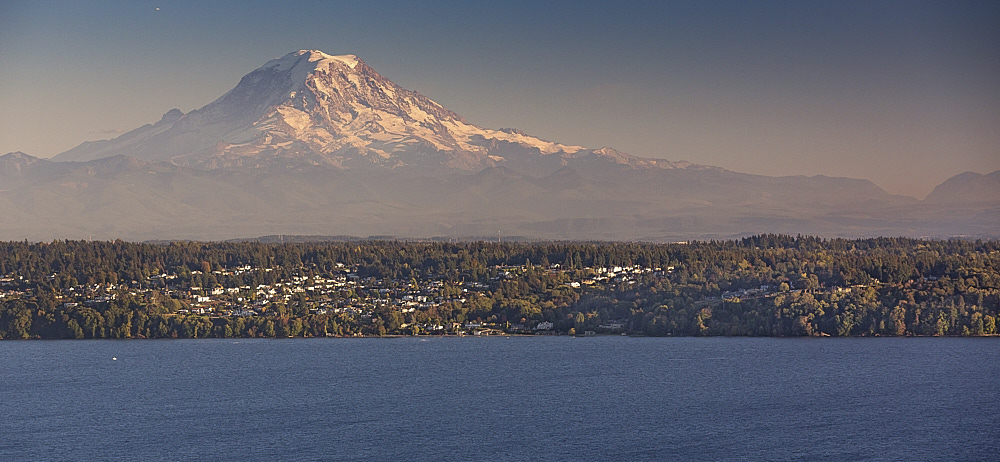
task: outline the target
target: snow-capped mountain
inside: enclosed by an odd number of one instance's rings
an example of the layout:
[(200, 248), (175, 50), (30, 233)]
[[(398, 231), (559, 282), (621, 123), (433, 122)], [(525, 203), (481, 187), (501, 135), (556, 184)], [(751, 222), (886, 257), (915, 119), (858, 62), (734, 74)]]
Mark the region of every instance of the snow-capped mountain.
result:
[(672, 168), (688, 164), (638, 158), (606, 148), (588, 149), (541, 140), (514, 129), (484, 129), (473, 124), (421, 94), (402, 88), (379, 74), (354, 55), (332, 56), (316, 50), (300, 50), (270, 61), (244, 77), (235, 88), (208, 105), (187, 114), (172, 109), (156, 124), (143, 126), (112, 140), (87, 143), (54, 157), (61, 161), (84, 161), (119, 155), (205, 168), (252, 167), (293, 162), (350, 169), (371, 166), (394, 168), (448, 168), (476, 172), (490, 166), (552, 171), (577, 160), (598, 159), (613, 163), (649, 167)]
[(957, 206), (956, 199), (970, 196), (947, 191), (995, 191), (956, 179), (931, 196), (949, 200), (925, 201), (890, 195), (870, 181), (846, 178), (749, 175), (712, 167), (638, 157), (608, 148), (593, 149), (541, 140), (514, 129), (479, 128), (426, 97), (393, 84), (353, 55), (334, 56), (304, 49), (270, 61), (242, 78), (237, 86), (208, 105), (185, 114), (171, 109), (157, 123), (141, 127), (110, 140), (85, 143), (50, 160), (19, 153), (0, 156), (0, 239), (227, 239), (279, 234), (469, 238), (503, 233), (537, 239), (680, 240), (729, 237), (768, 232), (852, 237), (886, 235), (929, 236), (975, 235), (995, 238), (1000, 225), (1000, 202), (995, 200)]

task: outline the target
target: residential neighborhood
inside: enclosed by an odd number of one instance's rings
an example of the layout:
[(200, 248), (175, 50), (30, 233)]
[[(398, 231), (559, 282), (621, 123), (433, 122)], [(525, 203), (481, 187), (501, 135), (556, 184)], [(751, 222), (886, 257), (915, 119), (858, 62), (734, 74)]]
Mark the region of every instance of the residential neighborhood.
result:
[[(358, 267), (338, 263), (335, 271), (320, 275), (306, 267), (297, 268), (291, 277), (266, 284), (238, 285), (230, 281), (276, 272), (277, 268), (263, 268), (246, 265), (212, 270), (208, 273), (199, 270), (191, 270), (182, 275), (171, 273), (153, 274), (146, 280), (73, 286), (61, 290), (55, 297), (65, 307), (99, 307), (125, 294), (172, 307), (170, 313), (181, 315), (196, 314), (214, 317), (243, 317), (266, 316), (283, 313), (291, 303), (312, 314), (340, 314), (365, 319), (377, 312), (386, 310), (402, 314), (463, 305), (472, 297), (496, 290), (502, 281), (515, 278), (529, 271), (538, 271), (562, 281), (562, 287), (575, 290), (626, 288), (637, 284), (641, 277), (661, 278), (675, 268), (627, 266), (569, 269), (555, 263), (543, 268), (530, 265), (495, 265), (491, 276), (480, 280), (449, 281), (442, 277), (402, 280), (358, 276)], [(458, 322), (417, 324), (414, 332), (458, 335), (555, 334), (552, 321), (499, 320), (494, 317)], [(0, 298), (31, 297), (36, 289), (25, 283), (24, 278), (15, 274), (0, 276)], [(627, 319), (600, 325), (601, 330), (607, 332), (623, 332)], [(198, 285), (207, 273), (218, 283), (209, 286)], [(55, 280), (60, 275), (54, 272), (48, 277)]]

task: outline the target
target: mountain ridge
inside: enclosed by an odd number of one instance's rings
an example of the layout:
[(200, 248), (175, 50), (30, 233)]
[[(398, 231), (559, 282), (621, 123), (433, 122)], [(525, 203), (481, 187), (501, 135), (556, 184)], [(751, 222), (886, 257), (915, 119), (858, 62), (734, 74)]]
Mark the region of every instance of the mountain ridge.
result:
[[(977, 212), (970, 214), (954, 207), (936, 209), (915, 199), (898, 201), (886, 193), (873, 198), (865, 193), (826, 205), (819, 198), (827, 195), (822, 186), (808, 186), (812, 178), (797, 176), (776, 178), (713, 170), (697, 171), (624, 169), (617, 173), (569, 166), (547, 176), (526, 176), (504, 167), (490, 167), (473, 174), (452, 173), (447, 177), (400, 175), (391, 171), (351, 171), (329, 168), (302, 170), (202, 170), (161, 162), (154, 163), (118, 157), (86, 162), (53, 162), (21, 155), (17, 161), (47, 168), (21, 178), (0, 174), (0, 198), (0, 237), (9, 239), (104, 238), (220, 240), (275, 234), (391, 235), (406, 238), (488, 236), (503, 228), (504, 233), (533, 239), (634, 240), (664, 241), (737, 237), (756, 232), (781, 231), (830, 237), (900, 235), (920, 237), (995, 236), (997, 214)], [(10, 158), (0, 155), (0, 167)]]

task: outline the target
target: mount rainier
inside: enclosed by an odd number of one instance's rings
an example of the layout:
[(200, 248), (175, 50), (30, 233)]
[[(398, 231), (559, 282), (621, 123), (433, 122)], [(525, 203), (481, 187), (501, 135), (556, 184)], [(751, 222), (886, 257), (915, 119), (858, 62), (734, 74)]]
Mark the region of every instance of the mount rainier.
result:
[(401, 88), (352, 55), (333, 56), (314, 50), (300, 50), (270, 61), (243, 77), (233, 89), (205, 106), (187, 113), (171, 109), (158, 121), (106, 141), (86, 142), (49, 160), (14, 152), (0, 157), (0, 239), (106, 238), (145, 239), (229, 239), (275, 234), (469, 238), (504, 235), (537, 239), (680, 240), (729, 237), (762, 232), (802, 233), (835, 236), (905, 235), (914, 236), (990, 235), (1000, 228), (998, 201), (989, 194), (996, 175), (975, 179), (978, 197), (987, 197), (973, 205), (962, 199), (965, 182), (951, 179), (946, 193), (929, 202), (888, 194), (867, 180), (814, 176), (774, 177), (742, 174), (715, 167), (639, 157), (606, 148), (594, 149), (542, 140), (515, 129), (482, 129), (417, 92)]
[[(331, 56), (316, 50), (300, 50), (269, 62), (244, 77), (234, 89), (203, 108), (184, 114), (177, 110), (168, 111), (158, 123), (139, 128), (112, 140), (85, 144), (54, 157), (59, 161), (86, 161), (118, 155), (208, 169), (298, 164), (349, 169), (371, 168), (479, 171), (487, 167), (516, 166), (536, 174), (537, 165), (523, 166), (519, 163), (548, 163), (557, 168), (579, 159), (602, 158), (615, 163), (672, 168), (679, 164), (635, 157), (608, 149), (590, 150), (541, 140), (514, 129), (489, 130), (474, 125), (421, 94), (400, 87), (380, 75), (354, 55)], [(501, 153), (501, 145), (512, 145), (522, 148)]]

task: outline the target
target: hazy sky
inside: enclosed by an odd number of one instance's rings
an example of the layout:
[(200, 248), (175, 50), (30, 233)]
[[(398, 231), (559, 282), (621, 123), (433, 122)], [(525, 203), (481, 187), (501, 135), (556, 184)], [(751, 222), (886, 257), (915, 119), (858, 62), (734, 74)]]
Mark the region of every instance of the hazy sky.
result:
[(388, 79), (426, 95), (478, 125), (490, 128), (516, 127), (541, 138), (590, 147), (609, 146), (636, 155), (714, 165), (741, 172), (775, 175), (828, 175), (871, 179), (890, 192), (924, 197), (939, 182), (964, 171), (990, 172), (1000, 167), (1000, 2), (755, 1), (633, 2), (560, 1), (486, 2), (451, 1), (421, 2), (211, 2), (195, 1), (47, 2), (0, 2), (0, 153), (19, 151), (49, 158), (86, 140), (106, 139), (156, 120), (173, 107), (187, 112), (207, 104), (236, 85), (240, 78), (268, 60), (298, 49), (318, 49), (331, 54), (355, 54)]

